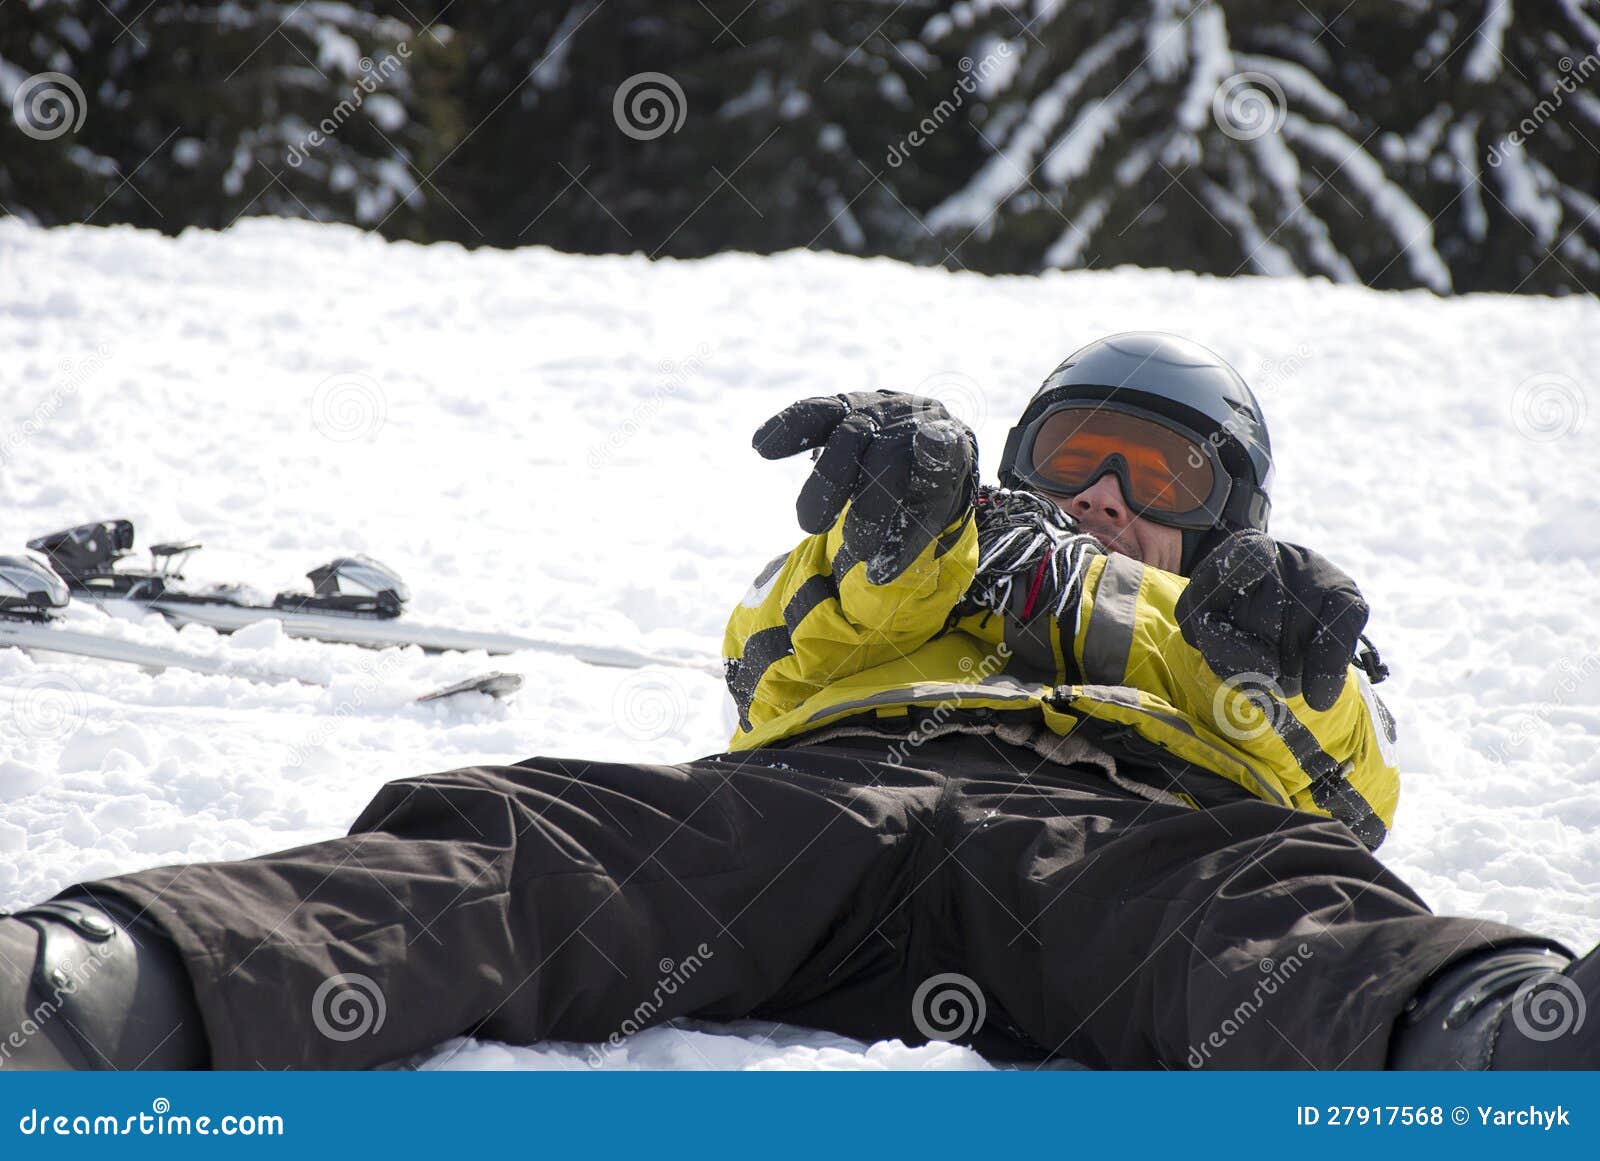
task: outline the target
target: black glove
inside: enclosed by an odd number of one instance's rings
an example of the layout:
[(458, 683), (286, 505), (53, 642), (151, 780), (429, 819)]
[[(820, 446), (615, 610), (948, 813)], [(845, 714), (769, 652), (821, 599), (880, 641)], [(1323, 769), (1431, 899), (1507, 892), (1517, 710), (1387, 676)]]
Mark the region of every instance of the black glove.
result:
[(1183, 639), (1200, 652), (1213, 671), (1225, 680), (1243, 673), (1261, 673), (1275, 682), (1286, 698), (1301, 694), (1314, 711), (1331, 709), (1340, 694), (1369, 610), (1354, 581), (1323, 557), (1303, 547), (1277, 542), (1258, 531), (1232, 533), (1196, 568), (1175, 607)]
[(842, 531), (845, 549), (866, 563), (868, 581), (883, 585), (902, 573), (971, 501), (977, 484), (978, 449), (973, 433), (935, 400), (887, 390), (805, 398), (762, 423), (752, 442), (763, 457), (777, 460), (807, 449), (822, 449), (796, 503), (799, 523), (809, 535), (831, 528), (848, 501), (851, 507)]

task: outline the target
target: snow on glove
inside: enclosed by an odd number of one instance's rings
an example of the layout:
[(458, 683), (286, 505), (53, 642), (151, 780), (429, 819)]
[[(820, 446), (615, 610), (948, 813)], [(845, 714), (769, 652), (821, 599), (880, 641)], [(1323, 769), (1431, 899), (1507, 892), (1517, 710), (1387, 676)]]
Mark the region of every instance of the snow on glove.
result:
[(765, 459), (785, 458), (804, 450), (817, 451), (814, 467), (797, 500), (798, 522), (809, 535), (831, 529), (847, 502), (851, 506), (842, 531), (845, 550), (866, 563), (868, 581), (882, 585), (899, 576), (971, 501), (977, 482), (978, 450), (974, 434), (934, 399), (885, 390), (814, 397), (796, 402), (761, 425), (751, 442)]
[(1231, 535), (1197, 566), (1175, 607), (1183, 639), (1200, 652), (1212, 670), (1225, 680), (1246, 673), (1261, 673), (1275, 682), (1286, 698), (1301, 694), (1314, 711), (1331, 709), (1340, 694), (1369, 610), (1355, 583), (1327, 559), (1303, 547), (1274, 541), (1261, 532), (1243, 531)]

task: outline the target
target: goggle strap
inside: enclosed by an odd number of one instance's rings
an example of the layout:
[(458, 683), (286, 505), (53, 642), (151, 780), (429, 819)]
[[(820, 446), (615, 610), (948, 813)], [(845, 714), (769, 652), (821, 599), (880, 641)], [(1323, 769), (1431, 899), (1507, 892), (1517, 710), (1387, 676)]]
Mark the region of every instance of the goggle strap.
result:
[(1015, 474), (1017, 473), (1017, 458), (1020, 453), (1020, 444), (1023, 436), (1025, 425), (1020, 422), (1009, 430), (1001, 462), (1002, 465), (1008, 468)]

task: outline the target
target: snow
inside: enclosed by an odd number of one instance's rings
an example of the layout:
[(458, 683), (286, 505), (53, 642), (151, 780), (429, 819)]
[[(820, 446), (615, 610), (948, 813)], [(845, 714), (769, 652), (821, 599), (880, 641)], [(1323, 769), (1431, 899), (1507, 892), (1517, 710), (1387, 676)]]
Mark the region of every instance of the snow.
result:
[(1377, 211), (1380, 224), (1386, 228), (1398, 245), (1414, 278), (1442, 294), (1450, 292), (1451, 280), (1449, 269), (1434, 247), (1433, 222), (1401, 187), (1388, 180), (1379, 164), (1354, 141), (1339, 129), (1313, 123), (1292, 112), (1285, 115), (1284, 130), (1288, 137), (1332, 162), (1344, 180), (1363, 193), (1365, 201)]
[(1504, 58), (1504, 37), (1513, 22), (1512, 0), (1490, 0), (1481, 23), (1472, 38), (1472, 46), (1464, 62), (1463, 77), (1473, 84), (1488, 84), (1500, 74)]
[(1029, 106), (1026, 117), (1012, 131), (1004, 146), (991, 142), (996, 152), (965, 187), (948, 198), (928, 214), (928, 227), (935, 231), (951, 228), (977, 228), (991, 218), (1008, 197), (1023, 185), (1040, 163), (1035, 160), (1065, 116), (1084, 85), (1135, 39), (1137, 29), (1125, 24), (1079, 56), (1071, 67)]
[[(302, 571), (338, 554), (369, 552), (410, 581), (418, 620), (716, 657), (725, 616), (765, 563), (799, 538), (792, 505), (808, 464), (762, 462), (748, 446), (758, 422), (801, 395), (880, 387), (951, 389), (980, 433), (986, 477), (1025, 398), (1062, 356), (1093, 337), (1128, 328), (1171, 329), (1218, 349), (1255, 382), (1279, 452), (1273, 532), (1323, 551), (1358, 579), (1374, 608), (1370, 632), (1396, 674), (1379, 691), (1399, 718), (1405, 780), (1397, 825), (1378, 855), (1440, 912), (1510, 921), (1587, 949), (1600, 931), (1600, 456), (1596, 454), (1600, 308), (1593, 300), (1383, 293), (1311, 279), (1220, 279), (1137, 269), (998, 279), (811, 252), (674, 261), (388, 243), (350, 228), (259, 220), (171, 239), (126, 228), (42, 230), (0, 219), (0, 548), (91, 517), (132, 517), (142, 545), (191, 536), (206, 542), (188, 570), (196, 582), (246, 580), (267, 591), (303, 584)], [(0, 651), (0, 909), (34, 901), (80, 879), (173, 862), (239, 857), (339, 835), (382, 782), (430, 770), (539, 754), (671, 762), (719, 751), (729, 728), (721, 683), (693, 670), (599, 670), (562, 657), (384, 654), (290, 639), (268, 627), (231, 642), (149, 620), (116, 626), (134, 640), (226, 653), (334, 683), (328, 690)], [(875, 1044), (766, 1024), (657, 1028), (595, 1055), (589, 1046), (451, 1043), (424, 1057), (436, 1068), (704, 1067), (984, 1068), (967, 1049)], [(528, 675), (517, 699), (411, 704), (415, 692), (497, 667)]]
[(1508, 140), (1500, 146), (1496, 168), (1497, 185), (1506, 208), (1532, 230), (1540, 246), (1548, 248), (1555, 240), (1562, 221), (1562, 210), (1559, 202), (1551, 193), (1556, 184), (1547, 170), (1530, 156), (1520, 142)]

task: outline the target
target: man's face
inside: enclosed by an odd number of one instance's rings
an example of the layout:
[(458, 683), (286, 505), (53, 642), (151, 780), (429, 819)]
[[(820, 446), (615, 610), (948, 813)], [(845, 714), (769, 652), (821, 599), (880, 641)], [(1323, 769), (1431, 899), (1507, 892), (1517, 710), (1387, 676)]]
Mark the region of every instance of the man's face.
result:
[(1108, 471), (1083, 491), (1070, 497), (1050, 496), (1061, 509), (1076, 520), (1084, 531), (1094, 536), (1109, 550), (1133, 557), (1149, 565), (1174, 573), (1181, 572), (1182, 532), (1178, 528), (1157, 523), (1133, 513), (1124, 496), (1117, 475)]

